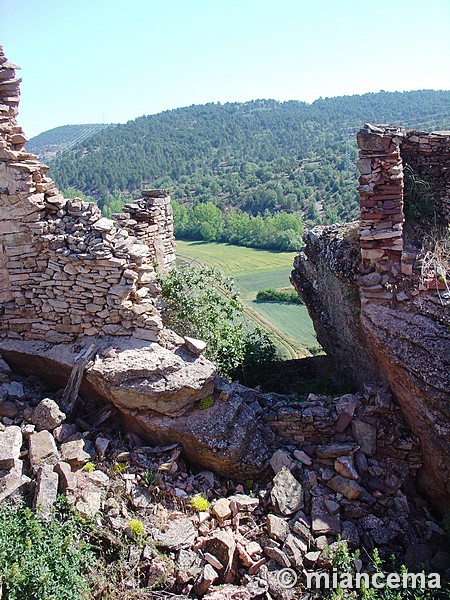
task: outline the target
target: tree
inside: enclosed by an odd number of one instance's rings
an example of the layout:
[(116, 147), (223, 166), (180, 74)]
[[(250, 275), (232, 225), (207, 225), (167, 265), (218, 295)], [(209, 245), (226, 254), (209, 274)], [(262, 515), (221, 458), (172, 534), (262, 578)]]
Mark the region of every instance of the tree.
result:
[(165, 323), (180, 335), (187, 335), (203, 339), (208, 344), (204, 354), (215, 364), (222, 375), (231, 376), (249, 360), (252, 364), (257, 360), (272, 360), (276, 353), (275, 345), (263, 330), (251, 333), (243, 317), (243, 308), (238, 299), (238, 294), (232, 280), (216, 269), (203, 266), (198, 269), (187, 267), (175, 267), (166, 273), (159, 274), (158, 279), (161, 289), (161, 294), (167, 304), (164, 316)]

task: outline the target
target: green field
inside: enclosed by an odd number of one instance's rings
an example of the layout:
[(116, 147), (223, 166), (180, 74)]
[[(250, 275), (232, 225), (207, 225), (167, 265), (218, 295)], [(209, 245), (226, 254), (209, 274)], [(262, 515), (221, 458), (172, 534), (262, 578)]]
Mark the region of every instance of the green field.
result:
[(305, 307), (300, 305), (273, 303), (261, 303), (255, 301), (257, 291), (268, 288), (283, 289), (291, 289), (289, 278), (295, 254), (268, 251), (215, 243), (177, 241), (177, 257), (184, 262), (196, 264), (201, 263), (220, 268), (228, 276), (233, 278), (238, 289), (247, 315), (256, 323), (270, 332), (274, 338), (278, 346), (288, 358), (295, 358), (307, 355), (305, 348), (317, 347), (318, 344), (311, 320)]

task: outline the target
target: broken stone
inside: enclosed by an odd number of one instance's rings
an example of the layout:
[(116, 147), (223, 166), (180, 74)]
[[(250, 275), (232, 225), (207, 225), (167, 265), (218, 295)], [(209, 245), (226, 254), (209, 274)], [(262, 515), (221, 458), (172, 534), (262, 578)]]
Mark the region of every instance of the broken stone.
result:
[(301, 569), (303, 566), (303, 558), (304, 554), (308, 551), (308, 547), (303, 541), (291, 534), (286, 537), (285, 543), (283, 547), (283, 551), (290, 561), (292, 565), (298, 569)]
[(358, 474), (354, 466), (352, 455), (348, 456), (343, 456), (336, 458), (334, 466), (335, 470), (344, 477), (356, 480), (359, 478)]
[(101, 437), (100, 436), (96, 438), (95, 445), (96, 450), (100, 459), (102, 459), (105, 457), (106, 451), (110, 443), (110, 442), (107, 438)]
[(32, 423), (35, 424), (37, 431), (48, 430), (52, 430), (61, 425), (61, 423), (65, 420), (66, 416), (59, 408), (58, 404), (53, 400), (45, 397), (38, 405), (34, 411), (32, 417)]
[(206, 344), (207, 345), (204, 341), (196, 339), (186, 336), (185, 338), (184, 336), (184, 341), (188, 349), (194, 354), (198, 356), (202, 354), (206, 348)]
[(217, 518), (221, 522), (231, 517), (232, 513), (229, 499), (221, 498), (215, 502), (211, 507), (211, 511)]
[(334, 514), (330, 514), (325, 505), (323, 497), (319, 496), (314, 496), (312, 500), (311, 519), (312, 517), (312, 533), (315, 535), (339, 535), (341, 530), (339, 513)]
[(371, 457), (375, 455), (376, 449), (376, 427), (368, 423), (358, 420), (353, 420), (352, 425), (352, 432), (360, 447), (362, 452), (367, 456)]
[(303, 451), (299, 450), (295, 450), (294, 453), (294, 457), (305, 465), (309, 467), (312, 466), (312, 459)]
[(14, 419), (18, 416), (19, 412), (19, 411), (15, 403), (7, 400), (0, 402), (0, 417), (6, 417), (10, 419)]
[(356, 449), (355, 444), (330, 444), (332, 445), (318, 447), (316, 453), (317, 451), (317, 457), (324, 459), (336, 458), (339, 456), (347, 455)]
[(278, 449), (272, 456), (269, 462), (275, 474), (279, 473), (282, 468), (285, 467), (289, 468), (292, 462), (291, 458), (284, 450)]
[(49, 517), (49, 516), (57, 498), (59, 476), (53, 469), (53, 465), (45, 464), (38, 468), (36, 483), (36, 488), (33, 503), (33, 508), (39, 511), (42, 516)]
[(342, 531), (341, 536), (342, 540), (347, 541), (350, 547), (354, 548), (358, 548), (360, 544), (360, 539), (358, 529), (355, 524), (350, 521), (344, 521), (342, 524)]
[(23, 461), (16, 459), (12, 468), (0, 478), (0, 502), (11, 497), (16, 493), (20, 492), (27, 487), (31, 480), (30, 478), (23, 474)]
[(265, 547), (264, 552), (268, 558), (273, 559), (276, 563), (282, 567), (287, 568), (291, 567), (291, 563), (287, 555), (283, 551), (278, 548)]
[(218, 530), (210, 537), (205, 539), (202, 545), (202, 550), (211, 554), (225, 567), (224, 575), (234, 570), (235, 563), (237, 556), (235, 539), (231, 531), (225, 530)]
[(232, 503), (234, 502), (238, 511), (245, 513), (251, 513), (259, 506), (259, 502), (258, 498), (253, 498), (247, 495), (243, 494), (236, 494), (227, 498)]
[(165, 581), (167, 577), (167, 561), (161, 556), (156, 556), (151, 558), (150, 565), (149, 565), (147, 581), (147, 586), (151, 588), (158, 586), (158, 587), (162, 586)]
[(145, 509), (153, 504), (153, 499), (151, 495), (147, 490), (140, 486), (133, 486), (131, 493), (131, 502), (134, 509), (137, 510)]
[(212, 565), (215, 569), (222, 570), (224, 569), (224, 567), (216, 557), (211, 554), (207, 552), (205, 554), (204, 552), (204, 557), (205, 561)]
[(63, 461), (68, 463), (74, 467), (78, 467), (83, 465), (87, 463), (91, 458), (89, 453), (85, 452), (84, 447), (85, 447), (85, 443), (84, 439), (78, 439), (61, 444), (60, 448), (62, 459)]
[(80, 497), (76, 502), (75, 506), (78, 511), (84, 516), (88, 518), (92, 518), (100, 511), (101, 507), (101, 492), (97, 491), (89, 490), (83, 490)]
[(320, 549), (319, 551), (312, 551), (305, 554), (304, 559), (305, 563), (311, 567), (313, 567), (318, 560), (321, 554), (321, 553)]
[(208, 591), (213, 583), (218, 579), (219, 575), (210, 564), (206, 564), (203, 570), (198, 582), (196, 582), (192, 590), (196, 597), (201, 597), (205, 595)]
[(61, 494), (65, 494), (69, 491), (74, 491), (76, 488), (76, 481), (75, 476), (72, 472), (71, 468), (69, 464), (63, 461), (57, 463), (54, 467), (54, 471), (59, 475), (59, 486)]
[(60, 443), (64, 443), (69, 441), (73, 438), (79, 434), (78, 430), (76, 426), (72, 424), (68, 423), (63, 423), (59, 426), (53, 430), (53, 435), (56, 440)]
[(29, 439), (29, 455), (32, 468), (35, 472), (41, 465), (48, 464), (54, 466), (59, 460), (59, 454), (53, 437), (49, 431), (44, 430), (40, 432), (34, 432)]
[(274, 515), (269, 514), (266, 521), (267, 529), (269, 536), (279, 542), (283, 543), (290, 532), (288, 523), (284, 520)]
[(303, 507), (303, 492), (301, 484), (297, 481), (290, 471), (285, 466), (280, 471), (275, 477), (273, 481), (273, 487), (271, 491), (271, 499), (274, 506), (278, 511), (280, 513), (287, 516), (294, 513)]
[(221, 585), (216, 588), (203, 597), (203, 600), (252, 600), (252, 598), (259, 597), (261, 594), (252, 595), (251, 591), (245, 587), (240, 586), (228, 585)]
[(182, 518), (171, 522), (167, 531), (163, 532), (159, 532), (155, 535), (155, 539), (160, 543), (160, 545), (174, 551), (189, 548), (193, 546), (197, 533), (191, 519), (186, 518)]
[(20, 427), (13, 425), (6, 427), (5, 431), (0, 431), (0, 469), (8, 470), (14, 467), (15, 461), (19, 459), (20, 451), (22, 444), (22, 433)]
[(358, 498), (365, 492), (361, 486), (354, 481), (346, 478), (340, 475), (337, 475), (328, 481), (327, 484), (333, 490), (340, 493), (347, 498), (351, 500)]

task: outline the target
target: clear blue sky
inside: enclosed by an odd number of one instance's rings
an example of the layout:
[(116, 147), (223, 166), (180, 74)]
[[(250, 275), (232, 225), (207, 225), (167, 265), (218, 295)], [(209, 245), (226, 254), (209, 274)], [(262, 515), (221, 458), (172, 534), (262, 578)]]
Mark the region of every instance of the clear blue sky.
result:
[(0, 0), (0, 41), (8, 58), (21, 66), (23, 80), (20, 122), (29, 136), (63, 124), (102, 122), (125, 122), (139, 116), (177, 107), (210, 102), (243, 101), (260, 98), (311, 100), (315, 98), (383, 90), (450, 89), (450, 0), (17, 0)]

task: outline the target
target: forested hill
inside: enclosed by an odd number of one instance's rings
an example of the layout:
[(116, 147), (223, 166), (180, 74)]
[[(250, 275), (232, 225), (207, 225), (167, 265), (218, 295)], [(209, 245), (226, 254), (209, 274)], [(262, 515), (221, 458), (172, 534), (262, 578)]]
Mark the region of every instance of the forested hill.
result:
[(385, 92), (321, 99), (309, 104), (297, 101), (279, 102), (272, 100), (258, 100), (245, 103), (209, 104), (178, 109), (136, 119), (125, 124), (107, 128), (59, 155), (51, 163), (51, 173), (61, 189), (72, 187), (96, 198), (107, 213), (118, 208), (123, 198), (119, 192), (129, 195), (145, 186), (169, 188), (173, 198), (188, 206), (209, 201), (223, 208), (238, 207), (253, 214), (280, 211), (301, 211), (305, 219), (311, 223), (348, 219), (354, 216), (357, 204), (356, 191), (356, 156), (355, 133), (365, 122), (398, 124), (411, 128), (427, 129), (450, 128), (450, 91), (421, 91), (410, 92)]
[(59, 152), (65, 151), (80, 143), (96, 133), (100, 130), (109, 126), (104, 124), (87, 124), (83, 125), (70, 125), (60, 126), (44, 132), (32, 138), (27, 145), (27, 150), (37, 155), (43, 160), (49, 160), (54, 157)]

